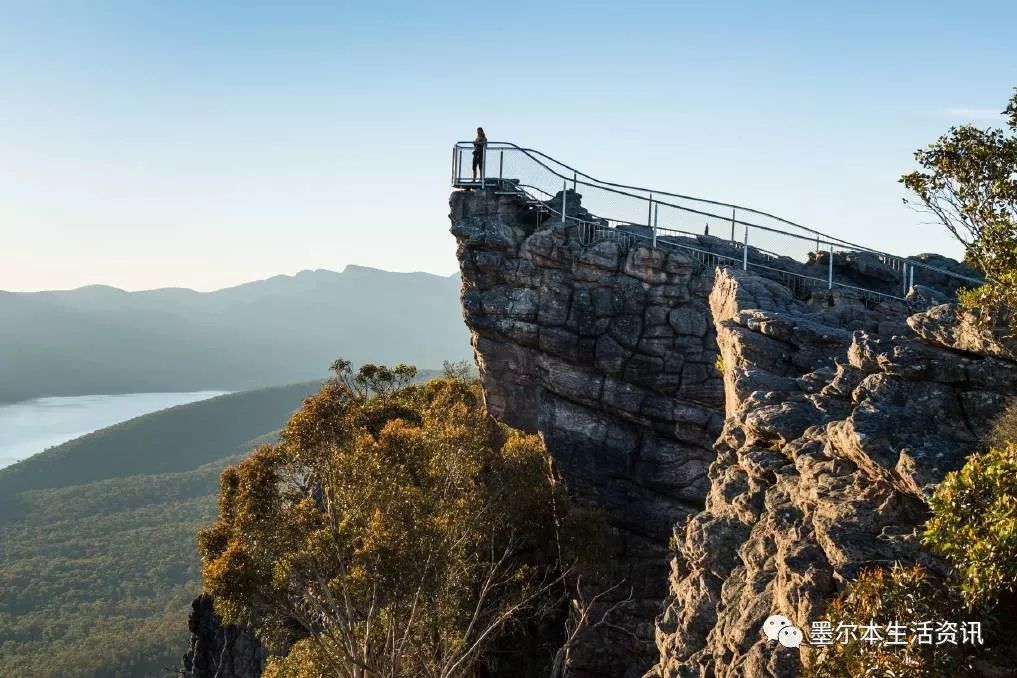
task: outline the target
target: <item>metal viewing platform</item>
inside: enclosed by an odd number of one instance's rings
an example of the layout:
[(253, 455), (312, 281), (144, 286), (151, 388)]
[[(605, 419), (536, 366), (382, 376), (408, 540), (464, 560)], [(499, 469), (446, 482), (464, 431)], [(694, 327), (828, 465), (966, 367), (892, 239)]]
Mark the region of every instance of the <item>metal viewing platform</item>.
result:
[[(493, 189), (504, 194), (513, 194), (542, 213), (576, 228), (582, 243), (589, 245), (608, 240), (682, 250), (705, 265), (726, 265), (759, 272), (780, 279), (798, 295), (814, 289), (852, 289), (871, 301), (903, 301), (915, 284), (932, 284), (941, 288), (943, 280), (954, 288), (978, 286), (984, 281), (913, 257), (903, 257), (859, 245), (762, 211), (738, 205), (599, 180), (540, 152), (507, 142), (487, 142), (484, 161), (475, 179), (471, 169), (474, 142), (457, 142), (452, 149), (452, 187), (464, 189)], [(868, 289), (834, 263), (838, 259), (870, 262), (887, 283), (882, 290)], [(704, 229), (702, 234), (678, 227), (693, 223)], [(816, 275), (817, 262), (822, 262), (825, 275)], [(581, 210), (574, 195), (570, 198), (570, 191), (582, 195)], [(704, 239), (723, 247), (703, 247)], [(802, 262), (811, 262), (808, 272)]]

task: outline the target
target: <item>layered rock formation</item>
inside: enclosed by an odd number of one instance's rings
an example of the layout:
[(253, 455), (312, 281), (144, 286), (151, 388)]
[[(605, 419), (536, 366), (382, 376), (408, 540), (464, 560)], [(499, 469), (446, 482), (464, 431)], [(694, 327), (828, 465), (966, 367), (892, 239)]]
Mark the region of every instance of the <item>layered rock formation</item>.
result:
[[(722, 428), (723, 393), (715, 334), (706, 312), (711, 283), (702, 266), (682, 253), (642, 248), (626, 249), (613, 241), (582, 248), (574, 231), (554, 222), (538, 228), (537, 215), (512, 196), (497, 196), (492, 190), (453, 194), (452, 219), (464, 281), (462, 302), (491, 413), (512, 427), (541, 432), (577, 502), (605, 510), (614, 531), (610, 561), (615, 566), (601, 586), (625, 580), (620, 590), (633, 589), (634, 601), (614, 621), (615, 632), (606, 628), (578, 647), (570, 662), (576, 675), (639, 676), (655, 657), (652, 623), (666, 590), (666, 562), (672, 525), (701, 511), (708, 487), (706, 472), (713, 458), (712, 444)], [(573, 211), (581, 209), (574, 193), (566, 201)]]
[[(1001, 348), (970, 322), (956, 318), (952, 306), (942, 306), (910, 316), (905, 327), (871, 311), (846, 319), (842, 304), (817, 309), (792, 298), (786, 287), (737, 271), (722, 271), (710, 299), (726, 373), (728, 418), (716, 449), (706, 510), (674, 530), (679, 553), (672, 563), (668, 604), (656, 627), (661, 657), (655, 676), (797, 676), (811, 650), (781, 648), (761, 635), (761, 623), (771, 614), (783, 614), (803, 629), (821, 618), (832, 595), (864, 568), (913, 561), (941, 571), (942, 565), (920, 549), (915, 534), (927, 517), (926, 497), (947, 472), (960, 468), (969, 454), (980, 449), (980, 435), (1017, 389), (1017, 363), (991, 355)], [(995, 350), (963, 350), (980, 343)]]
[[(636, 600), (610, 630), (598, 629), (572, 658), (573, 675), (588, 676), (657, 676), (795, 676), (809, 651), (768, 647), (760, 629), (764, 618), (779, 611), (804, 627), (819, 616), (838, 587), (867, 565), (917, 560), (939, 567), (916, 546), (913, 533), (926, 516), (925, 493), (978, 446), (978, 432), (1017, 388), (1017, 372), (1002, 346), (960, 322), (944, 306), (917, 314), (902, 301), (873, 305), (849, 293), (823, 292), (801, 301), (778, 281), (716, 267), (679, 249), (632, 246), (608, 241), (587, 245), (559, 220), (541, 223), (541, 214), (512, 196), (488, 190), (453, 193), (451, 220), (463, 276), (463, 306), (492, 414), (511, 425), (541, 434), (578, 503), (603, 508), (614, 531), (614, 550), (603, 557), (634, 589)], [(840, 257), (834, 262), (874, 290), (892, 281), (877, 261)], [(694, 245), (723, 254), (728, 244), (707, 236)], [(914, 301), (925, 305), (951, 290), (925, 289)], [(568, 194), (569, 211), (581, 211), (579, 195)]]

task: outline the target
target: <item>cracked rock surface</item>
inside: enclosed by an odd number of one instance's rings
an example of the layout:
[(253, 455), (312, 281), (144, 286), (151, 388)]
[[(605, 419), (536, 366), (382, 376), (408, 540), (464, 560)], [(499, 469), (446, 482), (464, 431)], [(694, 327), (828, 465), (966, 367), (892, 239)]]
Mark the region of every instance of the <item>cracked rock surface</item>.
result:
[[(540, 433), (577, 503), (601, 508), (612, 526), (612, 544), (602, 563), (633, 587), (636, 599), (612, 629), (589, 635), (570, 659), (576, 676), (797, 676), (810, 650), (769, 647), (760, 629), (767, 615), (780, 612), (802, 627), (820, 616), (836, 590), (867, 566), (903, 561), (943, 567), (920, 549), (912, 535), (927, 516), (926, 495), (980, 445), (978, 435), (1017, 390), (1017, 369), (1009, 347), (957, 315), (952, 305), (927, 307), (950, 297), (949, 285), (925, 279), (906, 302), (867, 303), (853, 292), (824, 290), (803, 301), (777, 280), (716, 266), (679, 250), (610, 241), (582, 243), (576, 229), (548, 220), (515, 197), (489, 190), (453, 192), (450, 216), (463, 278), (462, 303), (491, 413), (511, 426)], [(858, 284), (899, 293), (897, 281), (875, 257), (837, 255), (834, 266), (847, 271)], [(731, 243), (703, 235), (693, 245), (709, 252), (730, 255)], [(786, 262), (789, 271), (829, 265), (822, 253), (809, 263)], [(929, 262), (962, 271), (959, 264), (934, 255), (920, 255)], [(569, 191), (567, 205), (582, 214), (581, 196)]]
[[(451, 215), (463, 278), (462, 303), (491, 414), (511, 426), (541, 434), (577, 502), (604, 510), (611, 526), (611, 577), (632, 587), (635, 600), (616, 621), (617, 630), (603, 629), (581, 643), (570, 659), (573, 675), (640, 676), (655, 660), (653, 620), (667, 591), (668, 542), (674, 525), (701, 511), (709, 486), (707, 470), (714, 457), (712, 446), (723, 424), (723, 382), (715, 366), (718, 356), (715, 330), (709, 318), (708, 296), (712, 282), (700, 263), (679, 252), (605, 242), (582, 248), (574, 231), (558, 223), (537, 225), (535, 216), (512, 196), (496, 196), (492, 190), (453, 193)], [(578, 206), (578, 196), (569, 196), (568, 204)]]
[(783, 614), (803, 629), (821, 617), (832, 596), (865, 567), (918, 562), (942, 573), (944, 566), (921, 549), (914, 535), (928, 517), (926, 498), (947, 473), (961, 467), (970, 454), (980, 449), (980, 435), (1017, 390), (1017, 364), (1001, 356), (1006, 352), (948, 304), (908, 316), (905, 326), (878, 319), (850, 332), (838, 313), (805, 305), (775, 283), (738, 271), (719, 272), (711, 297), (718, 344), (726, 366), (727, 420), (717, 444), (705, 510), (674, 529), (678, 552), (672, 563), (667, 605), (657, 622), (657, 643), (662, 655), (651, 676), (797, 676), (810, 657), (809, 648), (785, 649), (767, 641), (760, 628), (770, 614)]
[(188, 623), (191, 639), (189, 648), (183, 659), (183, 666), (178, 675), (182, 678), (255, 678), (262, 674), (268, 655), (250, 629), (229, 625), (224, 627), (214, 611), (211, 598), (206, 595), (201, 595), (193, 601)]
[[(1017, 389), (1017, 345), (981, 328), (976, 318), (941, 303), (952, 296), (951, 281), (923, 270), (907, 301), (872, 304), (849, 292), (823, 290), (805, 301), (794, 297), (775, 271), (767, 277), (716, 267), (716, 261), (664, 246), (656, 249), (629, 242), (581, 242), (576, 230), (548, 220), (516, 197), (491, 190), (453, 192), (450, 217), (463, 279), (462, 304), (491, 413), (510, 426), (541, 434), (576, 503), (604, 511), (611, 529), (601, 564), (607, 586), (623, 579), (634, 600), (608, 625), (583, 636), (569, 658), (570, 675), (582, 678), (790, 677), (799, 675), (810, 649), (779, 649), (760, 632), (765, 617), (780, 612), (802, 628), (821, 616), (832, 596), (863, 568), (897, 561), (920, 562), (939, 571), (943, 565), (919, 549), (913, 534), (927, 517), (926, 497), (947, 472), (959, 468), (979, 444), (979, 435)], [(189, 624), (192, 638), (181, 675), (255, 678), (263, 672), (266, 653), (248, 629), (220, 626), (207, 596), (195, 600)], [(900, 294), (897, 275), (874, 256), (836, 254), (837, 275), (869, 289)], [(741, 259), (739, 247), (718, 237), (700, 236), (685, 242), (704, 252)], [(803, 263), (780, 258), (785, 270), (823, 278), (830, 254), (818, 253)], [(917, 257), (942, 268), (968, 274), (962, 265), (934, 254)], [(567, 213), (590, 218), (577, 193), (567, 192)], [(637, 234), (649, 229), (633, 226), (618, 230)]]

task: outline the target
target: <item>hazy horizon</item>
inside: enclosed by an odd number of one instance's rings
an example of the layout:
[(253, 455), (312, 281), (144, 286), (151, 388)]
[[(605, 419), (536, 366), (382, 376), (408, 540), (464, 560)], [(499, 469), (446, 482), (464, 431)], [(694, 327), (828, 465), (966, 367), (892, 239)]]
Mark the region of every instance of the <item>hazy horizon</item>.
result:
[(903, 205), (899, 175), (914, 168), (913, 152), (958, 123), (1003, 125), (1002, 110), (1016, 83), (1017, 53), (1012, 47), (1017, 4), (983, 0), (956, 7), (938, 2), (823, 4), (733, 2), (716, 4), (634, 2), (622, 4), (514, 2), (510, 12), (493, 5), (351, 3), (231, 7), (190, 1), (168, 4), (127, 2), (16, 4), (6, 8), (0, 31), (0, 146), (5, 153), (0, 175), (0, 289), (15, 291), (69, 289), (100, 283), (129, 290), (181, 287), (208, 291), (302, 269), (340, 269), (346, 264), (446, 275), (456, 268), (454, 241), (448, 233), (450, 147), (483, 124), (490, 138), (536, 147), (599, 178), (752, 206), (874, 248), (901, 254), (932, 250), (957, 258), (961, 250), (943, 229)]
[(384, 273), (410, 275), (426, 275), (441, 278), (449, 278), (459, 275), (459, 270), (446, 274), (423, 271), (392, 271), (370, 266), (364, 266), (353, 263), (344, 265), (341, 270), (325, 268), (311, 269), (303, 269), (292, 272), (269, 274), (264, 277), (239, 281), (227, 284), (221, 287), (206, 289), (176, 285), (169, 285), (158, 287), (126, 288), (103, 282), (95, 282), (67, 288), (33, 289), (26, 290), (0, 289), (0, 293), (25, 294), (31, 294), (53, 292), (73, 292), (90, 288), (107, 288), (130, 293), (141, 292), (153, 292), (167, 290), (178, 290), (191, 291), (204, 294), (224, 291), (252, 283), (263, 282), (276, 278), (293, 278), (305, 274), (330, 273), (341, 275), (351, 268), (358, 269), (365, 269)]

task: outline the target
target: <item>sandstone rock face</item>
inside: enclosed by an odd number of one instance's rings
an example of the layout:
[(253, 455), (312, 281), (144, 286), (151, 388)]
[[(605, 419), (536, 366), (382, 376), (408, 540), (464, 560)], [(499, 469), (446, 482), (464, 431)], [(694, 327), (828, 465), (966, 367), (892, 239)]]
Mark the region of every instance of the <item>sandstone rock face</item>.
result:
[[(464, 278), (462, 302), (491, 413), (511, 426), (542, 433), (577, 502), (606, 510), (613, 532), (612, 577), (634, 590), (634, 602), (614, 622), (622, 631), (605, 629), (574, 651), (571, 664), (574, 675), (639, 676), (655, 661), (652, 624), (667, 589), (668, 542), (673, 525), (701, 511), (708, 489), (707, 470), (714, 457), (712, 446), (722, 427), (723, 385), (714, 365), (718, 356), (715, 333), (709, 318), (708, 299), (711, 281), (697, 262), (678, 252), (605, 242), (586, 248), (579, 245), (576, 232), (557, 223), (539, 226), (514, 197), (479, 191), (452, 195), (452, 231), (459, 243), (458, 253)], [(578, 196), (570, 193), (567, 204), (578, 207)]]
[(1005, 327), (989, 326), (980, 322), (978, 316), (972, 311), (960, 312), (952, 305), (942, 305), (925, 313), (908, 318), (908, 325), (921, 337), (930, 343), (947, 348), (1012, 360), (1017, 358), (1017, 340), (1010, 336)]
[(258, 678), (264, 670), (267, 654), (250, 629), (233, 626), (223, 627), (214, 611), (211, 599), (204, 594), (193, 601), (188, 623), (191, 636), (190, 646), (183, 660), (183, 667), (179, 674), (183, 678)]
[[(821, 617), (832, 595), (865, 567), (915, 561), (941, 571), (942, 565), (920, 549), (914, 534), (927, 517), (926, 497), (947, 472), (958, 469), (979, 446), (979, 435), (1017, 390), (1017, 364), (995, 357), (997, 350), (963, 353), (936, 345), (873, 312), (868, 328), (849, 331), (835, 313), (806, 306), (778, 285), (739, 271), (720, 272), (710, 300), (726, 370), (728, 416), (710, 472), (711, 488), (705, 511), (674, 530), (679, 553), (672, 563), (670, 597), (656, 628), (661, 659), (652, 676), (798, 676), (810, 650), (778, 648), (761, 634), (762, 623), (769, 614), (783, 614), (803, 629)], [(940, 306), (909, 317), (912, 327), (945, 327), (954, 307)]]
[[(575, 230), (555, 221), (544, 223), (515, 197), (490, 191), (454, 192), (451, 219), (463, 276), (463, 305), (491, 412), (510, 425), (541, 433), (576, 501), (604, 509), (615, 532), (615, 549), (603, 556), (634, 589), (637, 600), (615, 624), (622, 629), (591, 635), (572, 659), (573, 676), (714, 676), (798, 676), (810, 650), (774, 648), (760, 631), (766, 616), (780, 612), (805, 629), (820, 616), (841, 585), (867, 566), (903, 561), (943, 567), (918, 547), (913, 533), (927, 517), (926, 496), (947, 472), (959, 468), (979, 444), (978, 434), (1017, 390), (1017, 368), (1007, 347), (938, 303), (952, 290), (927, 276), (909, 302), (866, 303), (854, 293), (823, 290), (804, 302), (777, 280), (712, 266), (675, 250), (606, 241), (584, 246)], [(834, 262), (871, 289), (899, 285), (877, 259), (839, 256)], [(730, 243), (702, 236), (695, 246), (722, 255)], [(824, 254), (805, 264), (789, 262), (788, 271), (829, 265)], [(569, 193), (568, 206), (579, 210), (579, 196)]]

